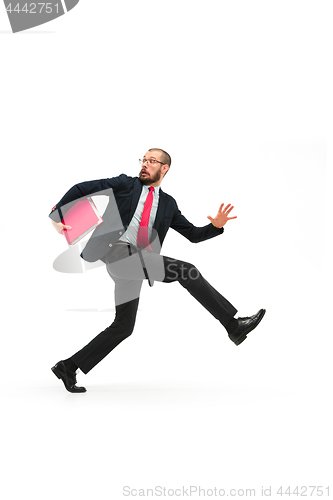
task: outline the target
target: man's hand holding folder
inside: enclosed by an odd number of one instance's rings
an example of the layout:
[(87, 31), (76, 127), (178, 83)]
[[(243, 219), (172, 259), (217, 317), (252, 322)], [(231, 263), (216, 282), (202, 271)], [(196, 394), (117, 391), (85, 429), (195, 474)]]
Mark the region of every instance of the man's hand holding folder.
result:
[(53, 224), (58, 233), (64, 235), (69, 245), (74, 245), (83, 238), (100, 224), (104, 221), (99, 214), (96, 206), (90, 196), (86, 198), (82, 198), (74, 203), (69, 203), (67, 207), (66, 206), (59, 210), (61, 218), (61, 221), (57, 222), (53, 221)]
[(64, 235), (63, 230), (66, 229), (71, 229), (71, 226), (65, 225), (64, 224), (60, 222), (58, 223), (52, 220), (51, 221), (53, 226), (59, 234), (60, 234)]

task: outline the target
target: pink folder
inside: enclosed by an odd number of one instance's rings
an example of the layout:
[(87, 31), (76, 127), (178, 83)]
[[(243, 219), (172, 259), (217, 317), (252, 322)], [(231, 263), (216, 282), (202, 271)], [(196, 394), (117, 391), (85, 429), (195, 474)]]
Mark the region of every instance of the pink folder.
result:
[(62, 231), (69, 245), (74, 245), (90, 232), (96, 227), (104, 221), (99, 214), (95, 205), (92, 199), (89, 196), (87, 199), (81, 200), (68, 210), (62, 219), (62, 223), (65, 225), (71, 226), (71, 229), (65, 229)]

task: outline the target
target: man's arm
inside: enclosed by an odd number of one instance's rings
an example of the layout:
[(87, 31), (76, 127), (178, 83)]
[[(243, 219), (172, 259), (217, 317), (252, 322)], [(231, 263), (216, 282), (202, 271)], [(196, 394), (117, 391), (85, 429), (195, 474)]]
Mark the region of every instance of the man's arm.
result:
[[(77, 184), (67, 191), (65, 195), (61, 199), (53, 208), (49, 216), (54, 222), (59, 224), (64, 215), (78, 200), (88, 196), (97, 195), (106, 195), (115, 189), (117, 189), (128, 177), (124, 174), (116, 177), (98, 180), (88, 181)], [(59, 226), (54, 226), (59, 233), (61, 233), (62, 228)]]
[(192, 242), (197, 243), (214, 237), (223, 233), (226, 222), (231, 219), (238, 218), (236, 217), (228, 217), (229, 213), (234, 207), (228, 208), (232, 205), (227, 205), (224, 210), (222, 203), (215, 218), (208, 216), (211, 223), (202, 227), (196, 227), (185, 218), (177, 207), (177, 211), (173, 218), (170, 226)]

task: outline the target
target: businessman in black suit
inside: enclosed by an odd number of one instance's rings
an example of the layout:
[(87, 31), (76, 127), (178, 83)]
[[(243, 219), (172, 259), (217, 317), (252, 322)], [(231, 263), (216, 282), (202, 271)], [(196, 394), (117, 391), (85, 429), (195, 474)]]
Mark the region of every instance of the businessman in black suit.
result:
[(259, 324), (265, 313), (264, 308), (253, 316), (242, 318), (234, 318), (238, 310), (207, 282), (196, 267), (189, 263), (161, 255), (160, 250), (167, 232), (170, 227), (195, 243), (215, 237), (223, 233), (225, 224), (236, 217), (228, 217), (234, 207), (221, 205), (215, 218), (208, 216), (210, 223), (203, 227), (196, 227), (182, 215), (175, 200), (160, 188), (161, 182), (171, 166), (171, 159), (168, 153), (155, 147), (146, 153), (141, 161), (141, 169), (138, 177), (129, 177), (123, 174), (117, 177), (80, 183), (72, 187), (52, 210), (50, 216), (55, 229), (60, 233), (71, 229), (61, 222), (67, 210), (79, 199), (90, 195), (105, 194), (109, 196), (109, 204), (103, 216), (103, 222), (95, 230), (81, 254), (82, 258), (89, 262), (94, 262), (100, 259), (105, 263), (109, 274), (115, 283), (115, 293), (116, 315), (113, 323), (79, 351), (69, 358), (58, 362), (52, 369), (56, 376), (61, 379), (69, 392), (85, 392), (86, 388), (76, 386), (76, 372), (78, 368), (86, 374), (121, 342), (133, 332), (138, 306), (141, 287), (145, 278), (152, 287), (154, 280), (167, 283), (177, 281), (223, 325), (229, 337), (237, 346), (247, 338), (247, 334)]

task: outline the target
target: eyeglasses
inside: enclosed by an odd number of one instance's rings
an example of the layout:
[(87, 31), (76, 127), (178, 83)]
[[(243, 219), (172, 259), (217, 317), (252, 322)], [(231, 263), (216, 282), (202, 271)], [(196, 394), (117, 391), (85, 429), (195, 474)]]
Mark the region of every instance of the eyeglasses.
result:
[(146, 162), (152, 165), (156, 163), (159, 163), (163, 165), (165, 163), (156, 160), (154, 159), (139, 159), (139, 161), (140, 165), (144, 165), (145, 163)]

